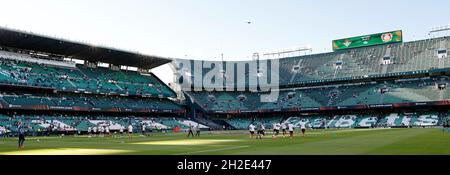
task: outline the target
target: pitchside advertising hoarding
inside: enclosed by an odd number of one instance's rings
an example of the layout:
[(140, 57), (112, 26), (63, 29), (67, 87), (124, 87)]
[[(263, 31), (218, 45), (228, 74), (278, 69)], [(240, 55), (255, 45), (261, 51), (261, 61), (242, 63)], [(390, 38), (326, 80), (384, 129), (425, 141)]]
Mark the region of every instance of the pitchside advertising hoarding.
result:
[(347, 49), (354, 48), (364, 47), (377, 45), (393, 43), (402, 42), (403, 38), (402, 32), (403, 31), (399, 30), (397, 31), (387, 32), (361, 36), (347, 38), (335, 40), (332, 41), (332, 46), (334, 51)]

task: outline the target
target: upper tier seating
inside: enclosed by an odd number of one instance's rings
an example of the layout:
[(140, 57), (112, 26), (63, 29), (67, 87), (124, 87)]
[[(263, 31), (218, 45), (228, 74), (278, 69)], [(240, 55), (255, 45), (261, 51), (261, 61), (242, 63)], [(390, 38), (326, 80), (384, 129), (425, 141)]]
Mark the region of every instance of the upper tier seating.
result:
[[(446, 59), (438, 58), (437, 51), (443, 49), (449, 52), (450, 48), (450, 37), (442, 37), (410, 42), (381, 45), (344, 50), (334, 52), (319, 54), (302, 56), (283, 58), (279, 59), (279, 70), (278, 72), (280, 85), (289, 85), (309, 83), (313, 82), (332, 81), (340, 79), (360, 79), (370, 77), (377, 77), (389, 75), (404, 74), (413, 74), (431, 70), (450, 67), (450, 59)], [(186, 77), (191, 77), (191, 81), (194, 82), (194, 77), (206, 75), (211, 69), (222, 70), (221, 74), (227, 74), (227, 65), (234, 65), (234, 75), (237, 75), (237, 65), (242, 65), (256, 62), (252, 61), (237, 61), (223, 62), (223, 67), (217, 69), (214, 64), (211, 68), (205, 68), (201, 69), (201, 64), (194, 64), (194, 60), (190, 60), (192, 68), (184, 69), (180, 73)], [(234, 83), (241, 87), (250, 85), (248, 81), (249, 77), (255, 77), (258, 75), (251, 75), (250, 71), (247, 69), (235, 78)], [(264, 77), (268, 77), (275, 72), (272, 67), (265, 71), (266, 66), (262, 66), (261, 70), (258, 73)], [(385, 57), (390, 60), (392, 64), (382, 64)], [(210, 65), (215, 62), (207, 61), (201, 61), (202, 64)], [(202, 69), (201, 74), (193, 71)], [(443, 42), (446, 48), (440, 48)]]
[[(124, 70), (117, 71), (110, 69), (100, 67), (96, 68), (89, 68), (82, 65), (78, 65), (75, 67), (68, 67), (44, 64), (40, 64), (35, 62), (30, 62), (16, 59), (9, 57), (4, 57), (0, 54), (0, 83), (18, 85), (32, 86), (49, 88), (53, 88), (62, 91), (85, 91), (93, 93), (108, 93), (119, 94), (140, 95), (162, 97), (172, 97), (176, 95), (165, 85), (152, 75), (146, 74), (141, 74), (137, 72)], [(0, 51), (0, 53), (6, 53), (4, 51)], [(23, 54), (14, 54), (17, 55), (25, 55)]]

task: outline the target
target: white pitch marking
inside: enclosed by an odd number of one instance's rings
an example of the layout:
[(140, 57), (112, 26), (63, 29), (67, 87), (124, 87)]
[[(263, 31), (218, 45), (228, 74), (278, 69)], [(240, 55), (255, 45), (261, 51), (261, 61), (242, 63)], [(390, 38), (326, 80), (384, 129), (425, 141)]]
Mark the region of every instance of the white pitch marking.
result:
[(249, 147), (251, 146), (237, 146), (235, 147), (231, 147), (219, 149), (214, 149), (206, 150), (198, 151), (190, 152), (182, 153), (172, 154), (175, 155), (183, 155), (194, 154), (199, 153), (212, 152), (219, 151), (230, 150), (244, 148)]

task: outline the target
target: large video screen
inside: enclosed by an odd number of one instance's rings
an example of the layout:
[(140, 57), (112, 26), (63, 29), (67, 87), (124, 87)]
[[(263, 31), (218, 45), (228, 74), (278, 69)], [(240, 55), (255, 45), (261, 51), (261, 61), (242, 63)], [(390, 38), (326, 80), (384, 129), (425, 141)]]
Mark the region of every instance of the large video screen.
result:
[(362, 47), (377, 45), (386, 44), (391, 43), (402, 42), (402, 32), (403, 31), (400, 30), (396, 31), (388, 32), (375, 34), (360, 36), (347, 38), (335, 40), (332, 41), (333, 51)]

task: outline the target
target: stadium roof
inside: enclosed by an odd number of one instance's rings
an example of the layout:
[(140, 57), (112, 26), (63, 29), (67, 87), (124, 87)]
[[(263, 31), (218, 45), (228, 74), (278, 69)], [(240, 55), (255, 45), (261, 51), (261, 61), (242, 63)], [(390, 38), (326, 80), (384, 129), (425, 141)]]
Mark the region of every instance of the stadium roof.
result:
[(145, 55), (133, 52), (112, 48), (96, 46), (84, 43), (62, 39), (54, 38), (37, 34), (0, 27), (0, 46), (45, 53), (54, 54), (72, 58), (84, 60), (92, 62), (102, 62), (117, 65), (122, 65), (150, 69), (162, 65), (171, 61), (172, 59), (155, 56)]

